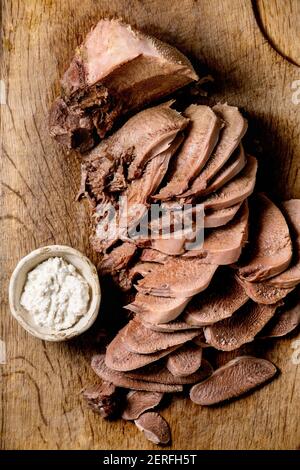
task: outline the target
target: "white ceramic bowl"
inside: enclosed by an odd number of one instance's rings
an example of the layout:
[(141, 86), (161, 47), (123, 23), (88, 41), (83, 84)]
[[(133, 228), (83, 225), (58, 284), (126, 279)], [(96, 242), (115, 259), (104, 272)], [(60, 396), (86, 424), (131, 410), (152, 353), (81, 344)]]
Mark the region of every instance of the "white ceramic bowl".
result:
[[(101, 297), (101, 293), (99, 279), (96, 268), (87, 257), (77, 250), (68, 246), (58, 245), (50, 245), (35, 250), (20, 260), (15, 269), (11, 277), (9, 287), (9, 301), (10, 309), (12, 314), (23, 328), (31, 334), (41, 339), (49, 341), (63, 341), (79, 335), (88, 329), (93, 324), (97, 317), (99, 310)], [(20, 300), (28, 272), (35, 268), (36, 266), (51, 257), (61, 257), (75, 266), (78, 271), (85, 279), (90, 287), (90, 297), (89, 310), (75, 325), (68, 329), (59, 331), (55, 331), (35, 324), (30, 315), (20, 304)]]

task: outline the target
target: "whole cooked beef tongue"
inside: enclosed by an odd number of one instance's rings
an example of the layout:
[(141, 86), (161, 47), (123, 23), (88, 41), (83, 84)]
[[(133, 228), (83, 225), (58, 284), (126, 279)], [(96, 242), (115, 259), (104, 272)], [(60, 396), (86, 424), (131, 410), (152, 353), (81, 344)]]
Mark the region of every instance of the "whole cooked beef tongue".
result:
[(215, 371), (208, 379), (193, 386), (190, 391), (190, 397), (193, 402), (199, 405), (205, 406), (214, 405), (223, 401), (238, 397), (259, 386), (273, 377), (276, 373), (277, 369), (272, 363), (264, 359), (248, 356), (243, 356), (234, 359)]
[(257, 164), (257, 160), (251, 156), (247, 156), (247, 164), (239, 174), (221, 188), (207, 197), (202, 201), (205, 210), (210, 209), (223, 209), (232, 206), (245, 200), (249, 196), (251, 195), (254, 189), (256, 180)]
[[(127, 178), (140, 177), (146, 165), (150, 160), (168, 150), (176, 137), (187, 125), (189, 121), (179, 113), (171, 108), (172, 101), (144, 110), (136, 114), (132, 117), (119, 129), (109, 137), (103, 140), (99, 145), (83, 158), (82, 170), (85, 175), (85, 184), (86, 188), (85, 193), (88, 193), (91, 199), (96, 201), (103, 201), (103, 190), (109, 191), (116, 188), (110, 188), (117, 171), (118, 173), (118, 180), (122, 180), (121, 175), (128, 172)], [(125, 189), (127, 183), (125, 182), (118, 190)], [(178, 142), (171, 153), (172, 156), (180, 142)], [(156, 187), (152, 188), (155, 192)]]
[(132, 319), (127, 325), (120, 333), (124, 346), (128, 351), (139, 354), (151, 354), (168, 349), (171, 347), (183, 344), (188, 341), (197, 336), (198, 332), (194, 330), (183, 331), (179, 331), (171, 333), (167, 332), (159, 332), (149, 329), (136, 319)]
[(208, 288), (203, 292), (194, 297), (190, 302), (184, 311), (183, 318), (188, 324), (195, 325), (199, 327), (209, 325), (220, 321), (229, 317), (246, 303), (249, 298), (248, 296), (235, 278), (231, 270), (220, 270), (216, 275)]
[(168, 322), (176, 319), (183, 311), (190, 299), (182, 297), (174, 298), (162, 297), (143, 294), (139, 292), (136, 294), (135, 301), (123, 307), (137, 314), (141, 319), (154, 324), (168, 323)]
[(289, 266), (292, 256), (292, 245), (288, 226), (282, 213), (278, 207), (264, 194), (256, 194), (251, 201), (250, 210), (250, 230), (248, 247), (245, 251), (245, 256), (238, 265), (238, 276), (242, 279), (252, 282), (262, 281), (272, 277), (282, 272)]
[(193, 247), (189, 244), (190, 249), (183, 254), (183, 259), (191, 259), (194, 257), (206, 264), (229, 265), (235, 263), (240, 257), (242, 250), (248, 239), (248, 223), (249, 213), (247, 200), (245, 201), (236, 215), (229, 223), (224, 226), (213, 229), (205, 234), (204, 241), (202, 244), (193, 243)]
[(300, 199), (292, 199), (282, 203), (281, 206), (289, 227), (292, 240), (293, 248), (293, 257), (290, 265), (285, 271), (278, 275), (268, 280), (267, 283), (273, 286), (280, 288), (288, 288), (295, 287), (300, 281)]
[(171, 373), (176, 377), (185, 377), (195, 373), (199, 369), (201, 365), (202, 359), (202, 348), (190, 342), (187, 343), (177, 350), (170, 354), (167, 358), (166, 366)]
[(146, 365), (156, 361), (167, 355), (178, 347), (180, 345), (173, 346), (167, 349), (162, 350), (149, 354), (139, 354), (128, 351), (123, 340), (123, 336), (125, 332), (126, 327), (124, 327), (111, 342), (108, 346), (106, 351), (105, 362), (108, 367), (114, 370), (121, 371), (128, 371), (140, 368)]
[(192, 183), (190, 188), (185, 195), (199, 195), (203, 193), (211, 183), (211, 181), (217, 174), (225, 164), (238, 146), (247, 129), (247, 122), (239, 112), (238, 108), (224, 104), (219, 104), (213, 107), (213, 110), (225, 124), (224, 128), (222, 129), (218, 143), (207, 163), (196, 179)]
[(161, 401), (163, 397), (163, 393), (157, 392), (153, 392), (139, 391), (131, 390), (126, 396), (126, 402), (125, 407), (122, 414), (122, 418), (126, 420), (133, 420), (138, 418), (141, 414), (150, 409), (157, 407)]
[(171, 165), (167, 183), (153, 199), (164, 200), (169, 199), (184, 192), (188, 187), (189, 182), (193, 180), (199, 173), (210, 156), (217, 142), (222, 123), (210, 107), (202, 105), (191, 105), (184, 112), (185, 116), (190, 119), (190, 127), (188, 135), (174, 160)]
[(183, 385), (195, 383), (205, 379), (211, 374), (213, 370), (209, 362), (204, 359), (202, 364), (195, 371), (189, 374), (181, 376), (177, 376), (172, 373), (164, 364), (155, 363), (135, 371), (126, 372), (126, 376), (131, 377), (129, 378), (140, 380), (144, 380), (150, 382), (160, 383), (167, 384), (178, 384)]
[(107, 367), (105, 363), (105, 357), (102, 353), (97, 355), (93, 356), (91, 363), (92, 368), (97, 375), (104, 380), (110, 382), (119, 387), (122, 387), (134, 390), (171, 393), (174, 392), (180, 392), (184, 389), (182, 385), (162, 384), (161, 383), (149, 382), (141, 380), (132, 379), (126, 376), (124, 372), (113, 370)]
[(204, 332), (207, 343), (219, 350), (226, 351), (230, 351), (238, 348), (242, 345), (253, 341), (256, 336), (274, 315), (278, 305), (268, 305), (258, 304), (251, 301), (248, 301), (243, 307), (234, 313), (232, 317), (223, 320), (219, 322), (204, 328)]
[(157, 268), (138, 282), (137, 288), (139, 292), (146, 294), (150, 294), (154, 296), (167, 297), (190, 297), (206, 289), (219, 265), (211, 264), (204, 265), (201, 259), (194, 258), (192, 259), (174, 258), (170, 259), (163, 265), (157, 265)]
[(62, 86), (62, 96), (56, 100), (51, 108), (49, 122), (51, 135), (60, 143), (70, 148), (74, 148), (83, 152), (93, 147), (113, 126), (119, 117), (131, 111), (139, 109), (154, 100), (166, 96), (198, 78), (192, 66), (186, 57), (173, 47), (158, 40), (135, 30), (130, 26), (118, 20), (101, 19), (87, 36), (82, 45), (77, 48), (75, 55), (61, 82)]
[(243, 288), (246, 294), (254, 301), (258, 303), (263, 304), (269, 305), (274, 304), (286, 297), (294, 288), (281, 288), (267, 283), (267, 281), (257, 282), (250, 282), (237, 276), (237, 280)]

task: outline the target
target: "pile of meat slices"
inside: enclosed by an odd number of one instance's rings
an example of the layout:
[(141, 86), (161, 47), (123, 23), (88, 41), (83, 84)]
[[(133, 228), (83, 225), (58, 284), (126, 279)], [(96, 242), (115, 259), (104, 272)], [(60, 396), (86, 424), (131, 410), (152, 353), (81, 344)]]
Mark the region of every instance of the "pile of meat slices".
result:
[[(299, 292), (296, 287), (300, 280), (300, 200), (288, 200), (276, 206), (264, 193), (254, 193), (257, 165), (256, 159), (244, 152), (242, 140), (247, 128), (247, 122), (236, 107), (218, 103), (214, 107), (192, 104), (181, 113), (175, 110), (173, 100), (140, 110), (152, 101), (163, 97), (198, 78), (188, 60), (173, 48), (139, 32), (117, 20), (101, 20), (78, 50), (62, 81), (63, 93), (53, 105), (50, 117), (50, 132), (60, 143), (85, 153), (82, 157), (82, 180), (79, 195), (84, 195), (90, 201), (94, 231), (92, 238), (93, 247), (103, 255), (99, 268), (101, 274), (113, 276), (119, 287), (130, 293), (135, 292), (134, 299), (124, 308), (133, 313), (128, 322), (108, 345), (105, 353), (92, 357), (92, 368), (102, 381), (83, 393), (93, 409), (105, 417), (120, 415), (127, 420), (133, 420), (152, 442), (166, 444), (170, 439), (169, 426), (157, 412), (149, 411), (159, 405), (165, 393), (180, 392), (190, 386), (190, 399), (199, 406), (213, 405), (239, 396), (271, 379), (276, 373), (276, 367), (265, 359), (245, 354), (243, 349), (246, 344), (268, 337), (281, 337), (291, 332), (300, 323)], [(192, 250), (188, 249), (192, 234), (162, 236), (160, 228), (171, 221), (174, 232), (177, 213), (186, 204), (190, 204), (192, 221), (204, 209), (205, 241)], [(141, 238), (130, 238), (130, 229), (137, 226), (155, 201), (164, 209), (158, 220), (149, 222), (160, 229)], [(127, 226), (117, 232), (112, 222), (110, 207), (118, 209), (119, 222), (122, 218), (121, 196), (127, 196)], [(213, 351), (231, 359), (214, 370), (209, 361)], [(118, 118), (136, 111), (120, 128)]]

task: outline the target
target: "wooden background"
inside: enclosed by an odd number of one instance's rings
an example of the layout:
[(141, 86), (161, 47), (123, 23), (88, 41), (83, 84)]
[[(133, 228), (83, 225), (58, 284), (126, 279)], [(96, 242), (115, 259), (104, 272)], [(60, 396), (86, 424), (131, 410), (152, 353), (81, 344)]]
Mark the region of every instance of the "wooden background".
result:
[[(92, 353), (97, 350), (99, 323), (82, 337), (65, 344), (52, 344), (30, 337), (10, 315), (7, 300), (7, 288), (10, 275), (18, 260), (33, 249), (47, 244), (64, 243), (81, 250), (96, 261), (88, 241), (88, 219), (86, 205), (73, 202), (79, 183), (79, 160), (73, 155), (67, 155), (49, 138), (47, 130), (47, 114), (49, 106), (59, 89), (58, 80), (72, 56), (74, 50), (94, 23), (104, 15), (118, 15), (142, 29), (176, 45), (191, 58), (201, 74), (209, 70), (216, 80), (212, 88), (212, 101), (222, 99), (241, 107), (250, 120), (250, 130), (246, 147), (260, 159), (259, 185), (277, 197), (300, 197), (300, 117), (300, 71), (299, 31), (300, 19), (300, 2), (296, 0), (261, 0), (252, 4), (250, 0), (16, 0), (3, 0), (2, 5), (2, 39), (1, 76), (6, 88), (6, 104), (1, 104), (1, 244), (1, 320), (0, 339), (6, 344), (6, 363), (1, 365), (1, 431), (2, 449), (152, 449), (157, 448), (142, 437), (133, 424), (123, 422), (107, 423), (84, 407), (78, 395), (81, 387), (95, 378), (88, 364)], [(300, 404), (299, 368), (291, 362), (292, 342), (298, 334), (269, 346), (267, 356), (281, 368), (282, 374), (268, 386), (244, 399), (222, 407), (202, 409), (182, 398), (175, 398), (163, 414), (171, 425), (174, 449), (294, 449), (300, 446), (299, 408)]]

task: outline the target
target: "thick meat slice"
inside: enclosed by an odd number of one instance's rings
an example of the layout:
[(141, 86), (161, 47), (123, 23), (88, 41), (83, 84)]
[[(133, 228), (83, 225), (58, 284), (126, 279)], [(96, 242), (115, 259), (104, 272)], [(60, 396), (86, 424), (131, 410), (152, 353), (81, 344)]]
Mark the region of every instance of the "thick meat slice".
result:
[(191, 120), (189, 133), (182, 147), (175, 158), (170, 170), (169, 179), (167, 185), (161, 189), (159, 193), (153, 197), (157, 200), (165, 200), (182, 193), (188, 188), (189, 182), (193, 180), (199, 173), (207, 161), (217, 142), (218, 137), (222, 124), (213, 111), (207, 106), (190, 105), (185, 111), (185, 116)]
[(105, 362), (108, 367), (114, 370), (121, 371), (127, 371), (137, 369), (153, 362), (154, 362), (167, 355), (178, 347), (178, 345), (154, 353), (148, 354), (141, 354), (133, 353), (127, 350), (124, 342), (122, 338), (125, 332), (126, 327), (124, 327), (111, 342), (108, 346), (106, 351)]
[(203, 193), (211, 183), (211, 181), (223, 167), (239, 144), (247, 129), (247, 121), (242, 116), (236, 107), (229, 106), (226, 104), (219, 104), (213, 107), (214, 112), (226, 123), (220, 135), (219, 141), (214, 151), (203, 170), (192, 184), (187, 194), (192, 195), (199, 195)]
[(82, 152), (90, 148), (110, 130), (120, 115), (140, 108), (151, 101), (166, 95), (198, 78), (192, 66), (185, 56), (171, 46), (137, 31), (118, 20), (102, 19), (87, 36), (83, 44), (78, 48), (72, 61), (62, 80), (62, 97), (55, 101), (50, 112), (50, 133), (62, 144), (70, 148), (75, 148)]
[(128, 351), (139, 354), (151, 354), (159, 351), (168, 349), (171, 347), (183, 344), (197, 336), (198, 332), (194, 330), (173, 332), (172, 334), (164, 332), (158, 332), (147, 328), (139, 321), (134, 319), (130, 321), (122, 332), (121, 337), (125, 347)]
[(244, 344), (253, 341), (256, 336), (274, 315), (278, 305), (267, 305), (259, 304), (249, 301), (231, 317), (223, 320), (210, 326), (204, 328), (204, 332), (207, 343), (219, 350), (226, 351), (230, 351), (238, 348)]
[(182, 297), (173, 298), (161, 297), (143, 294), (138, 292), (133, 303), (129, 304), (125, 308), (136, 313), (145, 321), (155, 324), (167, 323), (177, 318), (183, 311), (190, 299)]
[(141, 321), (145, 327), (146, 327), (154, 331), (163, 332), (167, 332), (171, 333), (173, 332), (189, 330), (193, 329), (197, 329), (199, 335), (199, 329), (197, 325), (191, 325), (189, 324), (185, 321), (184, 320), (182, 316), (179, 318), (175, 320), (171, 321), (167, 323), (155, 324), (148, 322), (144, 320), (142, 315), (139, 316), (139, 321)]
[(210, 194), (216, 191), (222, 187), (231, 180), (242, 171), (246, 164), (247, 159), (243, 148), (241, 144), (236, 151), (212, 180), (202, 194), (205, 195)]
[(104, 381), (87, 388), (83, 392), (83, 397), (86, 401), (90, 408), (104, 418), (112, 418), (116, 417), (120, 410), (120, 397), (117, 389), (115, 385), (109, 382)]
[(204, 406), (213, 405), (242, 395), (259, 386), (273, 377), (276, 373), (277, 369), (272, 363), (264, 359), (248, 356), (242, 356), (229, 361), (226, 365), (218, 369), (206, 380), (192, 387), (190, 391), (190, 398), (195, 403)]
[(169, 355), (167, 359), (166, 366), (171, 373), (176, 377), (185, 377), (195, 373), (199, 369), (201, 365), (202, 357), (202, 348), (192, 343), (187, 343), (177, 350)]
[(265, 280), (282, 272), (289, 266), (292, 256), (292, 245), (288, 227), (285, 218), (277, 206), (273, 203), (263, 194), (257, 194), (253, 199), (251, 203), (250, 210), (251, 215), (250, 224), (249, 245), (245, 253), (245, 257), (239, 265), (238, 274), (240, 278), (252, 282)]
[(212, 324), (220, 321), (231, 316), (235, 312), (246, 303), (249, 298), (248, 296), (235, 278), (232, 272), (223, 270), (218, 272), (207, 289), (192, 299), (184, 311), (183, 318), (188, 324), (200, 327)]
[(219, 227), (225, 225), (233, 219), (240, 208), (242, 203), (238, 203), (230, 207), (222, 209), (211, 210), (209, 209), (205, 210), (204, 219), (204, 224), (205, 228), (214, 228)]
[(150, 409), (152, 409), (159, 405), (163, 397), (163, 393), (156, 392), (134, 391), (130, 391), (126, 397), (126, 404), (122, 414), (122, 418), (126, 420), (133, 420), (138, 418), (141, 414)]
[(105, 357), (102, 353), (97, 355), (93, 356), (91, 363), (92, 368), (97, 375), (104, 380), (110, 382), (119, 387), (130, 388), (128, 389), (136, 390), (171, 393), (172, 392), (180, 392), (184, 389), (182, 385), (166, 384), (151, 382), (149, 382), (142, 380), (133, 379), (129, 377), (123, 372), (113, 370), (107, 367), (105, 363)]
[(292, 297), (288, 299), (287, 305), (279, 309), (263, 329), (259, 336), (263, 338), (276, 337), (281, 337), (286, 335), (293, 331), (300, 323), (300, 308), (299, 304), (300, 298), (300, 290), (298, 289)]
[(206, 289), (208, 286), (218, 266), (213, 264), (204, 265), (201, 259), (194, 258), (194, 259), (171, 258), (163, 266), (158, 265), (156, 269), (138, 282), (137, 288), (139, 292), (146, 294), (150, 294), (154, 296), (167, 297), (190, 297)]
[(188, 375), (176, 376), (169, 371), (164, 364), (160, 363), (155, 363), (135, 371), (127, 372), (126, 375), (131, 378), (139, 380), (143, 380), (151, 382), (167, 384), (178, 384), (182, 385), (195, 383), (208, 377), (212, 372), (212, 368), (208, 361), (204, 360), (203, 359), (203, 363), (198, 367), (196, 371)]
[(131, 243), (123, 243), (123, 244), (113, 249), (110, 253), (105, 255), (99, 264), (98, 269), (101, 274), (113, 273), (127, 267), (127, 266), (133, 257), (136, 251), (136, 246)]
[(204, 205), (205, 210), (210, 209), (221, 209), (229, 207), (241, 202), (251, 195), (254, 189), (256, 179), (257, 165), (257, 160), (251, 156), (247, 156), (247, 163), (243, 170), (234, 178), (223, 187), (202, 201)]
[(281, 288), (290, 288), (296, 286), (300, 281), (300, 199), (291, 199), (293, 200), (286, 201), (282, 203), (283, 214), (286, 218), (289, 228), (293, 246), (293, 257), (290, 266), (283, 272), (267, 281), (269, 285), (275, 286)]
[(134, 421), (138, 429), (142, 431), (147, 440), (156, 444), (165, 445), (169, 443), (171, 439), (171, 434), (170, 429), (168, 424), (162, 416), (157, 413), (153, 412), (147, 412), (142, 414), (138, 419)]
[(248, 237), (248, 220), (249, 212), (246, 200), (243, 205), (233, 220), (226, 225), (215, 229), (204, 235), (205, 236), (203, 245), (198, 248), (195, 244), (192, 248), (183, 255), (183, 258), (187, 259), (192, 257), (196, 257), (204, 263), (212, 263), (220, 265), (226, 265), (231, 264), (237, 261), (241, 255), (242, 249), (247, 241)]
[[(146, 165), (150, 160), (168, 150), (176, 136), (187, 126), (189, 120), (176, 111), (169, 107), (173, 102), (168, 102), (161, 105), (144, 110), (132, 117), (118, 130), (112, 135), (103, 141), (84, 158), (82, 167), (85, 177), (85, 190), (93, 200), (100, 201), (103, 199), (103, 190), (109, 191), (116, 188), (110, 186), (114, 183), (113, 175), (118, 172), (118, 180), (122, 174), (126, 171), (129, 164), (128, 175), (129, 178), (140, 177)], [(167, 169), (162, 166), (164, 162), (168, 163), (168, 159), (176, 149), (180, 142), (179, 140), (173, 149), (170, 156), (165, 154), (161, 166), (161, 171)], [(153, 190), (156, 190), (155, 184)], [(125, 189), (123, 187), (117, 189)], [(160, 181), (158, 178), (158, 185)]]
[(261, 282), (250, 282), (240, 278), (237, 276), (238, 281), (245, 291), (246, 294), (254, 301), (261, 304), (266, 304), (268, 305), (277, 303), (280, 300), (286, 297), (294, 288), (282, 288), (274, 286), (269, 284), (265, 281)]

